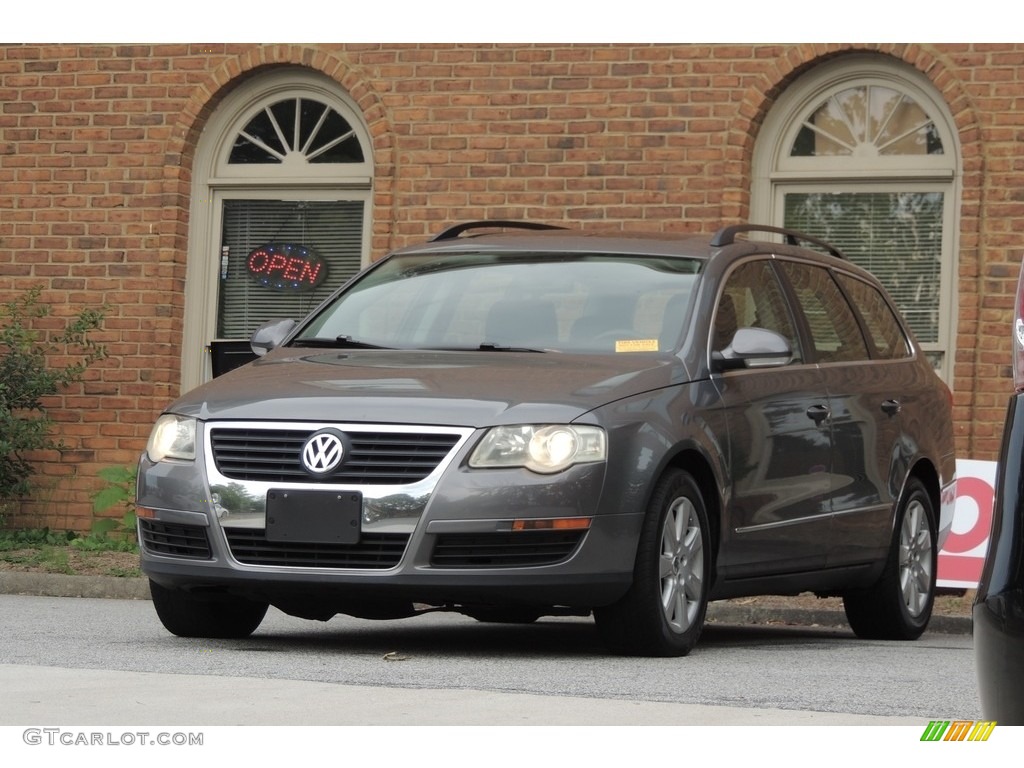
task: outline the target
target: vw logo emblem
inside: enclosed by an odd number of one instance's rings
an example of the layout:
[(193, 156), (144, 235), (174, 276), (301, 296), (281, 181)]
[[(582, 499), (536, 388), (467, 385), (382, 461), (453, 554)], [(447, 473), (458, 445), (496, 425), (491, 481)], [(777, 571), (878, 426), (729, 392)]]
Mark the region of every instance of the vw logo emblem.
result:
[(320, 432), (311, 436), (303, 446), (301, 455), (302, 463), (305, 469), (311, 473), (321, 475), (331, 472), (340, 464), (344, 454), (344, 446), (340, 436), (332, 432)]

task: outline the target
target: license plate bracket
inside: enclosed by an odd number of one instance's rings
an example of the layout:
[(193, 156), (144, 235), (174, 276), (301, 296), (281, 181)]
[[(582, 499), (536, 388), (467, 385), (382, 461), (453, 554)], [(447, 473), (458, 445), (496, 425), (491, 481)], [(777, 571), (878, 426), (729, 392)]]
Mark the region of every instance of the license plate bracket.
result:
[(362, 509), (362, 493), (348, 491), (328, 491), (297, 489), (270, 489), (267, 494), (265, 535), (267, 540), (273, 542), (321, 543), (338, 544), (356, 544), (360, 540)]

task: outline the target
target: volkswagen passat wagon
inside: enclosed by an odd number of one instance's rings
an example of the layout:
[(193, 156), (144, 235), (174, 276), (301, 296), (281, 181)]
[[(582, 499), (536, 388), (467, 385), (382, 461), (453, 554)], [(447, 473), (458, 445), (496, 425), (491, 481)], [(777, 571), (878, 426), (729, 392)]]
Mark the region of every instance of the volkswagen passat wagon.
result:
[[(338, 613), (380, 619), (448, 609), (485, 621), (529, 622), (548, 614), (592, 615), (608, 648), (623, 654), (685, 655), (698, 640), (709, 600), (761, 594), (841, 595), (852, 628), (862, 637), (912, 639), (925, 631), (935, 594), (937, 551), (952, 521), (955, 469), (950, 396), (877, 280), (823, 242), (789, 231), (751, 225), (728, 226), (709, 237), (589, 233), (527, 223), (477, 222), (454, 226), (427, 243), (401, 249), (367, 268), (303, 320), (271, 321), (250, 340), (260, 358), (181, 397), (159, 417), (139, 466), (138, 499), (142, 561), (159, 619), (174, 635), (241, 638), (256, 630), (270, 604), (292, 615), (325, 621)], [(783, 242), (755, 242), (752, 231)]]

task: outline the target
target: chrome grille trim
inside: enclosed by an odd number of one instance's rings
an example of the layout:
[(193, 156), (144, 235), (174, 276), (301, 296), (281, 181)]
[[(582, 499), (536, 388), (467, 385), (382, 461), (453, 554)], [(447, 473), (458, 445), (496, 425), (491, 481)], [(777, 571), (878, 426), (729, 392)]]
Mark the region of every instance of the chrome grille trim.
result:
[(351, 446), (339, 468), (322, 476), (314, 476), (304, 470), (300, 461), (301, 448), (309, 436), (322, 427), (289, 429), (268, 425), (241, 428), (230, 425), (215, 425), (209, 429), (211, 454), (218, 473), (231, 480), (256, 481), (280, 483), (321, 483), (375, 485), (401, 485), (415, 483), (428, 477), (451, 452), (463, 436), (457, 432), (423, 432), (412, 429), (400, 432), (371, 429), (348, 429), (338, 426), (351, 440)]
[[(203, 461), (211, 497), (211, 511), (222, 528), (265, 528), (266, 494), (273, 488), (287, 487), (330, 490), (358, 490), (363, 496), (362, 529), (364, 533), (410, 533), (414, 530), (439, 479), (460, 453), (476, 430), (469, 427), (438, 427), (411, 425), (358, 424), (330, 422), (242, 420), (236, 421), (213, 421), (202, 424)], [(211, 434), (215, 431), (232, 432), (250, 430), (267, 430), (285, 434), (296, 433), (307, 435), (327, 428), (345, 433), (351, 440), (361, 440), (367, 434), (394, 436), (423, 435), (425, 440), (434, 441), (440, 436), (454, 439), (454, 443), (427, 476), (415, 482), (405, 481), (396, 484), (347, 482), (333, 474), (327, 478), (319, 479), (303, 471), (301, 476), (287, 482), (263, 478), (256, 480), (240, 480), (227, 477), (221, 473), (214, 458)], [(296, 458), (301, 448), (300, 443), (294, 450)]]

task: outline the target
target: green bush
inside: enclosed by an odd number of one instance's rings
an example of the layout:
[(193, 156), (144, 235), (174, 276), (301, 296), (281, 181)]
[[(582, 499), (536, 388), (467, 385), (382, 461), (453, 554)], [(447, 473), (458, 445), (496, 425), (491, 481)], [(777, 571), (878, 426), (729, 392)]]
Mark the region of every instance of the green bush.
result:
[[(12, 563), (62, 559), (67, 562), (67, 552), (69, 548), (86, 552), (138, 552), (138, 547), (133, 537), (112, 538), (108, 533), (94, 533), (84, 534), (74, 531), (56, 532), (47, 527), (43, 528), (0, 530), (0, 561)], [(12, 557), (9, 553), (30, 550), (36, 554)]]
[[(40, 320), (50, 315), (50, 307), (40, 302), (41, 286), (25, 291), (21, 298), (0, 304), (0, 506), (29, 492), (34, 468), (25, 456), (30, 452), (42, 449), (58, 449), (62, 446), (49, 434), (52, 423), (43, 404), (44, 398), (57, 394), (70, 384), (81, 381), (88, 365), (106, 356), (106, 349), (89, 336), (101, 326), (106, 309), (85, 309), (62, 322), (62, 326), (48, 332), (39, 330)], [(59, 357), (61, 364), (51, 365), (49, 361)]]
[[(135, 491), (137, 472), (136, 467), (111, 466), (101, 469), (96, 475), (105, 482), (105, 486), (93, 495), (93, 513), (101, 513), (113, 507), (120, 507), (125, 510), (120, 519), (106, 517), (95, 520), (91, 528), (91, 536), (103, 542), (123, 541), (133, 543), (136, 535)], [(81, 546), (85, 544), (72, 543)]]

